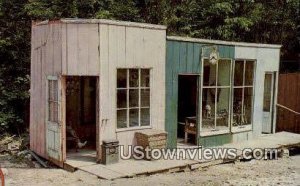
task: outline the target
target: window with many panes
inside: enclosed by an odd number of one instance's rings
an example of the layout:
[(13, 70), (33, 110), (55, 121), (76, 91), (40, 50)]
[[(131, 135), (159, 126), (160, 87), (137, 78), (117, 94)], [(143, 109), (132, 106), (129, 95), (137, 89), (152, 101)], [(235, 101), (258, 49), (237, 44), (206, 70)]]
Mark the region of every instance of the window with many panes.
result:
[(124, 128), (150, 126), (150, 69), (117, 69), (117, 129)]
[(58, 110), (59, 106), (58, 99), (58, 80), (48, 80), (48, 121), (57, 123), (59, 122), (58, 113), (59, 115)]
[(203, 77), (202, 100), (202, 107), (201, 128), (201, 132), (229, 131), (230, 92), (231, 92), (231, 68), (232, 64), (231, 60), (227, 60), (223, 59), (218, 61), (216, 64), (212, 63), (207, 59), (204, 59), (203, 68)]
[(250, 127), (251, 127), (252, 121), (253, 100), (254, 82), (254, 71), (255, 63), (254, 61), (242, 60), (236, 60), (234, 64), (234, 78), (233, 89), (232, 112), (232, 124), (233, 128), (244, 128), (248, 125)]

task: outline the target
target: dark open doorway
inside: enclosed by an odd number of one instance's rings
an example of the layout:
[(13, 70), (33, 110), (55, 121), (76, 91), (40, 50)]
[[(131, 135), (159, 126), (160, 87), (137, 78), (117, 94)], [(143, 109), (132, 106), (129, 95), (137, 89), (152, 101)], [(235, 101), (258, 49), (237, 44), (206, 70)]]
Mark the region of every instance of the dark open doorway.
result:
[(178, 82), (178, 123), (177, 132), (178, 142), (182, 142), (196, 144), (197, 118), (197, 113), (198, 91), (198, 75), (179, 75)]
[(96, 154), (96, 137), (97, 115), (96, 111), (97, 103), (97, 77), (83, 76), (67, 76), (66, 79), (66, 144), (67, 158), (76, 154), (76, 156), (81, 154), (93, 156)]

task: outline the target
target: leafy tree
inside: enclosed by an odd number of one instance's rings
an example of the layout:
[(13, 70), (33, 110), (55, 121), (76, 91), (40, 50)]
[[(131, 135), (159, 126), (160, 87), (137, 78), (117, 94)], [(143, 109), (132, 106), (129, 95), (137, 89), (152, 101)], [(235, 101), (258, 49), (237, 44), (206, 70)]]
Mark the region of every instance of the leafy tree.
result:
[(204, 38), (238, 41), (269, 43), (277, 43), (283, 45), (282, 54), (283, 58), (298, 58), (300, 47), (300, 12), (300, 4), (299, 0), (191, 0), (63, 0), (0, 0), (0, 116), (0, 134), (4, 131), (10, 131), (15, 132), (23, 128), (23, 123), (28, 123), (29, 101), (30, 51), (30, 38), (31, 20), (38, 20), (67, 18), (100, 18), (151, 23), (156, 24), (163, 24), (168, 26), (167, 34)]
[(24, 111), (28, 110), (29, 96), (29, 92), (30, 54), (30, 28), (31, 22), (24, 9), (24, 5), (28, 2), (25, 0), (0, 0), (0, 57), (1, 61), (0, 66), (0, 133), (7, 131), (12, 131), (16, 132), (25, 127), (20, 127), (28, 117)]

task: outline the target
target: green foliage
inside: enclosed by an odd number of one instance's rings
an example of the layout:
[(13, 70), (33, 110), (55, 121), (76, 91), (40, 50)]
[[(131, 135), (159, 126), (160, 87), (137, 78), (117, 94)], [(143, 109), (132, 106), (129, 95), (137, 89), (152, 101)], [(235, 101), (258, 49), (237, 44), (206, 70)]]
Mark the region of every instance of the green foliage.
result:
[(30, 28), (31, 22), (24, 9), (24, 5), (28, 2), (24, 0), (0, 0), (0, 7), (0, 56), (1, 61), (0, 66), (0, 133), (7, 131), (12, 131), (17, 132), (20, 128), (26, 118), (25, 110), (27, 110), (29, 94), (28, 92), (29, 88), (30, 54)]
[(181, 0), (0, 0), (0, 57), (1, 61), (0, 68), (0, 134), (4, 131), (11, 131), (15, 132), (23, 127), (24, 122), (28, 121), (29, 95), (30, 53), (30, 34), (31, 20), (59, 19), (60, 18), (99, 18), (141, 22), (168, 25), (168, 35), (178, 35), (194, 37), (251, 42), (274, 43), (283, 44), (283, 57), (296, 56), (299, 54), (300, 35), (299, 26), (300, 19), (299, 10), (300, 5), (299, 0), (270, 0), (266, 1), (258, 0)]

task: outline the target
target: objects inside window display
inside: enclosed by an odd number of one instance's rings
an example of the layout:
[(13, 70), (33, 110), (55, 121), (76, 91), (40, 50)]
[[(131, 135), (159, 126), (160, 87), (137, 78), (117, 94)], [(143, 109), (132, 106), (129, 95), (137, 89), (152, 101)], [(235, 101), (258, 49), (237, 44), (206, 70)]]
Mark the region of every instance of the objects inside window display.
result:
[(254, 61), (246, 61), (238, 60), (240, 61), (235, 61), (235, 69), (233, 93), (232, 109), (233, 113), (232, 120), (232, 126), (235, 127), (243, 127), (246, 125), (251, 125), (252, 123), (252, 114), (253, 94), (254, 72), (254, 65), (255, 65)]
[(208, 60), (204, 60), (203, 88), (202, 93), (202, 127), (201, 131), (205, 132), (210, 131), (220, 131), (229, 129), (229, 110), (230, 96), (231, 74), (231, 60), (220, 59), (217, 64), (211, 64)]

